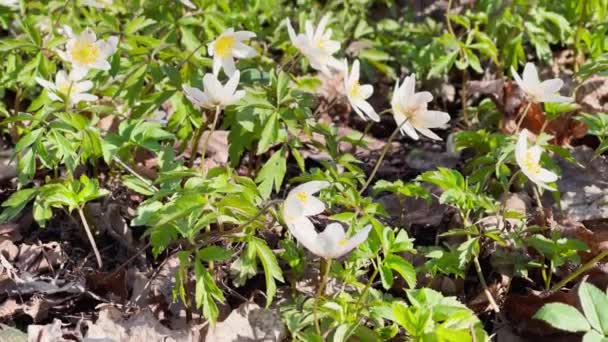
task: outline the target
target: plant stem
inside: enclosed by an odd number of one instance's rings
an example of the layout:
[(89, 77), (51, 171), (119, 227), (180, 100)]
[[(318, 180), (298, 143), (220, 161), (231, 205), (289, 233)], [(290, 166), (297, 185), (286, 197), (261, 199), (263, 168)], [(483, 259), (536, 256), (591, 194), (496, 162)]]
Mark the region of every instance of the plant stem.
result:
[(399, 125), (395, 129), (390, 136), (381, 153), (380, 157), (376, 163), (371, 173), (366, 182), (362, 188), (359, 192), (360, 195), (365, 191), (372, 181), (376, 174), (387, 152), (391, 145), (392, 141), (399, 132), (401, 128), (408, 120), (406, 119)]
[(214, 117), (210, 130), (207, 135), (203, 144), (201, 154), (201, 170), (204, 174), (206, 173), (205, 164), (205, 158), (208, 146), (210, 139), (214, 132), (215, 131), (219, 116), (220, 112), (220, 106), (216, 106), (215, 116)]
[(86, 220), (83, 210), (79, 206), (78, 211), (79, 215), (84, 228), (94, 252), (98, 265), (99, 268), (102, 268), (103, 266), (102, 260), (91, 231), (89, 226)]
[[(331, 269), (332, 259), (320, 259), (320, 265), (321, 277), (319, 286), (315, 295), (315, 300), (314, 304), (313, 311), (315, 326), (317, 332), (319, 336), (322, 336), (319, 322), (318, 317), (318, 307), (325, 288), (327, 282), (327, 278), (330, 270)], [(325, 269), (322, 268), (325, 266)]]
[(477, 274), (485, 294), (494, 312), (499, 313), (500, 311), (499, 307), (496, 302), (488, 288), (487, 284), (480, 265), (479, 260), (477, 256), (475, 256), (473, 260), (475, 268)]
[(467, 90), (468, 74), (466, 69), (464, 69), (463, 71), (462, 69), (462, 74), (461, 97), (462, 108), (463, 118), (467, 127), (471, 127), (471, 124), (468, 117), (468, 112), (467, 99), (468, 95)]
[(203, 131), (204, 127), (202, 122), (201, 126), (197, 128), (197, 129), (190, 144), (191, 146), (191, 154), (190, 159), (188, 165), (190, 167), (192, 167), (196, 158), (199, 144)]
[(532, 104), (533, 103), (529, 101), (526, 106), (519, 120), (518, 120), (515, 132), (518, 132), (523, 122), (523, 121), (527, 114)]
[(356, 304), (356, 307), (358, 307), (356, 316), (358, 317), (360, 312), (363, 308), (362, 304), (363, 304), (365, 300), (369, 290), (370, 289), (373, 282), (377, 276), (379, 272), (379, 268), (377, 266), (369, 279)]
[(540, 193), (538, 189), (534, 184), (533, 186), (533, 191), (537, 206), (539, 210), (540, 216), (542, 222), (541, 227), (545, 228), (546, 222), (546, 217), (544, 211), (544, 207), (541, 200)]
[(558, 283), (552, 287), (550, 291), (553, 292), (558, 291), (568, 283), (595, 266), (599, 262), (607, 256), (608, 256), (608, 250), (604, 250), (599, 254), (589, 261), (583, 265), (567, 277), (563, 279)]
[(159, 190), (151, 181), (142, 176), (124, 162), (119, 158), (117, 156), (113, 156), (112, 159), (121, 166), (134, 176), (139, 179), (147, 185), (156, 192), (160, 191)]

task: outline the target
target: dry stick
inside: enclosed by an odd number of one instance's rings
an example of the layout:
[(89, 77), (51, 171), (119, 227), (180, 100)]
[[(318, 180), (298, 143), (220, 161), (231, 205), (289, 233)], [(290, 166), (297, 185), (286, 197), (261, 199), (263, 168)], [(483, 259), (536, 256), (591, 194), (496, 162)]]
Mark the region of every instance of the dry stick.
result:
[(327, 277), (329, 273), (332, 262), (332, 258), (326, 260), (321, 258), (321, 267), (324, 263), (326, 268), (322, 272), (320, 284), (315, 295), (315, 301), (313, 309), (313, 313), (315, 325), (316, 330), (319, 336), (322, 336), (319, 322), (318, 317), (318, 304), (323, 294), (323, 292), (327, 282)]
[(365, 191), (372, 181), (376, 174), (387, 152), (390, 147), (392, 141), (400, 130), (403, 125), (409, 120), (407, 119), (397, 126), (390, 136), (381, 153), (380, 157), (376, 163), (371, 173), (366, 182), (362, 188), (359, 192), (360, 195)]
[(117, 156), (113, 156), (112, 159), (120, 165), (126, 170), (134, 176), (143, 182), (152, 189), (156, 192), (160, 190), (155, 186), (154, 186), (152, 182), (144, 177), (138, 173), (119, 158)]
[(526, 106), (517, 124), (515, 132), (519, 131), (524, 119), (526, 116), (532, 104), (533, 103), (529, 101)]
[(103, 268), (103, 265), (100, 254), (89, 226), (86, 220), (83, 210), (79, 206), (78, 211), (79, 215), (82, 223), (84, 227), (89, 240), (93, 249), (99, 268)]
[(550, 289), (550, 292), (554, 292), (559, 290), (571, 281), (575, 279), (595, 266), (595, 264), (599, 262), (607, 256), (608, 256), (608, 250), (605, 250), (579, 268), (574, 272), (567, 277), (563, 279), (558, 283)]
[(500, 311), (499, 306), (498, 306), (489, 289), (486, 282), (477, 256), (475, 256), (473, 260), (476, 271), (477, 274), (485, 294), (494, 312), (499, 313)]

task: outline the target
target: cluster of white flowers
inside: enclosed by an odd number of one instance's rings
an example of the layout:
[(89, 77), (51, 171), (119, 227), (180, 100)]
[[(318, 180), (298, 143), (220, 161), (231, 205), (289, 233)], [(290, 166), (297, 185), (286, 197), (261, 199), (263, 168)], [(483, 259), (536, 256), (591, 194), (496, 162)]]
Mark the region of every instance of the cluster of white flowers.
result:
[[(250, 31), (235, 31), (231, 27), (222, 33), (208, 45), (208, 49), (209, 55), (213, 57), (213, 73), (206, 73), (203, 78), (204, 91), (185, 84), (181, 86), (187, 98), (195, 105), (207, 109), (224, 108), (237, 102), (246, 94), (243, 90), (236, 91), (240, 78), (240, 73), (236, 68), (234, 58), (250, 58), (257, 55), (256, 50), (244, 44), (243, 41), (253, 38), (257, 35)], [(219, 73), (222, 69), (229, 79), (224, 87), (218, 79)]]
[(283, 217), (288, 228), (292, 235), (305, 247), (314, 254), (327, 259), (338, 258), (344, 256), (366, 240), (371, 229), (370, 224), (356, 233), (351, 238), (346, 238), (346, 234), (342, 225), (338, 223), (332, 223), (327, 226), (323, 232), (317, 233), (313, 224), (308, 217), (322, 213), (325, 209), (325, 204), (313, 195), (325, 188), (329, 187), (329, 183), (325, 181), (310, 181), (296, 187), (290, 191), (284, 203), (283, 210)]
[[(373, 87), (369, 85), (361, 85), (359, 81), (360, 73), (360, 64), (358, 60), (354, 61), (349, 73), (348, 62), (339, 63), (333, 55), (340, 49), (340, 43), (331, 39), (332, 30), (326, 28), (330, 17), (326, 15), (320, 21), (315, 29), (311, 21), (306, 21), (304, 33), (296, 34), (289, 20), (286, 21), (289, 36), (293, 44), (309, 61), (311, 67), (325, 74), (329, 74), (331, 69), (344, 72), (344, 93), (355, 112), (364, 119), (369, 118), (374, 121), (380, 121), (380, 117), (367, 100), (373, 95)], [(427, 110), (427, 103), (431, 101), (433, 97), (429, 92), (415, 92), (415, 74), (406, 78), (400, 87), (397, 81), (391, 103), (394, 118), (402, 133), (407, 135), (415, 140), (420, 139), (416, 131), (432, 139), (440, 140), (442, 139), (429, 129), (442, 127), (451, 119), (448, 113)]]
[[(55, 82), (51, 82), (40, 78), (36, 78), (37, 82), (44, 88), (48, 90), (51, 100), (63, 102), (65, 100), (69, 106), (74, 106), (82, 101), (89, 102), (97, 100), (97, 96), (87, 93), (93, 86), (92, 82), (83, 80), (90, 69), (106, 70), (110, 70), (110, 65), (107, 60), (116, 50), (118, 41), (117, 37), (111, 37), (106, 41), (98, 40), (95, 33), (88, 27), (77, 36), (69, 26), (63, 26), (63, 33), (67, 39), (65, 46), (65, 51), (56, 51), (60, 58), (71, 64), (71, 71), (68, 75), (65, 70), (58, 71), (55, 77)], [(89, 0), (87, 3), (92, 4)], [(102, 1), (106, 3), (109, 1)]]

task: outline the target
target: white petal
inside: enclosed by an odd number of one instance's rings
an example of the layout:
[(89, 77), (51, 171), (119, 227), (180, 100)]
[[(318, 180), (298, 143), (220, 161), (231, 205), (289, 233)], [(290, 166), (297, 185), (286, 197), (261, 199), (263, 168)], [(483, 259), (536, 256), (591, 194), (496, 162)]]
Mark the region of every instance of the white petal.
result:
[(410, 76), (406, 77), (402, 85), (402, 90), (400, 94), (402, 96), (406, 99), (413, 98), (415, 94), (415, 82), (416, 84), (415, 74), (411, 74)]
[(69, 78), (74, 81), (80, 80), (84, 78), (87, 74), (89, 70), (89, 68), (77, 65), (73, 65), (73, 69), (70, 73)]
[(444, 126), (450, 119), (450, 115), (447, 113), (439, 111), (429, 110), (431, 111), (421, 111), (416, 114), (415, 121), (411, 123), (417, 128), (439, 128)]
[(81, 101), (88, 102), (92, 102), (97, 100), (99, 98), (96, 96), (91, 94), (85, 93), (81, 93), (79, 94), (73, 94), (75, 95), (71, 96), (71, 100), (75, 103), (77, 103)]
[(530, 86), (534, 86), (540, 84), (540, 80), (539, 79), (537, 70), (534, 64), (529, 62), (525, 64), (524, 70), (522, 75), (525, 84)]
[(234, 74), (236, 70), (234, 58), (231, 56), (227, 56), (221, 60), (222, 66), (225, 74), (230, 77)]
[(51, 82), (38, 77), (35, 78), (35, 79), (40, 86), (49, 90), (53, 91), (57, 89), (54, 83)]
[(403, 123), (400, 130), (401, 130), (401, 132), (407, 135), (414, 140), (418, 140), (420, 138), (419, 137), (414, 128), (410, 123), (411, 122), (406, 122), (404, 123)]
[(325, 32), (325, 29), (327, 25), (329, 18), (329, 14), (327, 14), (322, 17), (317, 26), (317, 28), (314, 37), (314, 41), (318, 41), (322, 39)]
[(433, 96), (430, 92), (426, 91), (422, 91), (424, 92), (419, 92), (414, 94), (413, 98), (416, 105), (418, 107), (426, 105), (429, 102), (433, 100)]
[(89, 43), (95, 43), (97, 40), (95, 32), (90, 28), (88, 27), (84, 30), (82, 31), (78, 38), (80, 40)]
[(548, 95), (550, 96), (545, 96), (543, 99), (544, 102), (555, 103), (570, 103), (574, 101), (574, 99), (570, 97), (567, 97), (559, 95)]
[(354, 249), (360, 244), (364, 242), (367, 239), (372, 227), (371, 225), (368, 225), (362, 229), (350, 238), (346, 243), (339, 247), (338, 251), (334, 256), (334, 258), (338, 258), (348, 253)]
[(359, 81), (360, 75), (360, 65), (358, 60), (355, 60), (352, 66), (352, 67), (349, 79), (349, 84), (352, 86), (354, 83)]
[(250, 39), (256, 37), (256, 34), (254, 32), (248, 31), (236, 31), (238, 32), (234, 32), (234, 36), (237, 40), (241, 41)]
[(202, 103), (206, 100), (206, 96), (205, 95), (201, 90), (184, 84), (182, 87), (184, 93), (189, 100), (194, 104), (202, 107)]
[(556, 79), (551, 79), (543, 81), (541, 84), (542, 89), (545, 94), (554, 94), (558, 92), (561, 88), (563, 85), (563, 81), (558, 78), (554, 78)]
[(83, 93), (89, 91), (93, 86), (93, 82), (89, 81), (82, 81), (84, 82), (79, 82), (75, 83), (74, 87), (75, 92), (79, 93)]
[(257, 55), (257, 51), (253, 48), (244, 44), (239, 42), (240, 43), (237, 43), (234, 50), (233, 51), (234, 56), (238, 58), (251, 58), (256, 56)]
[(519, 87), (523, 89), (522, 90), (524, 89), (524, 82), (521, 78), (517, 72), (514, 67), (511, 67), (511, 72), (514, 79)]
[(354, 104), (355, 108), (359, 108), (371, 119), (376, 122), (380, 122), (380, 118), (374, 109), (368, 102), (364, 101), (356, 101)]
[(223, 95), (223, 87), (215, 75), (208, 73), (204, 75), (203, 80), (204, 90), (212, 96), (216, 98), (221, 96), (222, 93)]
[(240, 73), (237, 69), (229, 79), (225, 86), (224, 87), (224, 91), (228, 94), (232, 95), (234, 94), (239, 83), (240, 77)]
[(517, 164), (518, 164), (521, 169), (524, 164), (524, 162), (528, 147), (527, 146), (528, 133), (527, 129), (523, 129), (519, 134), (517, 142), (515, 148), (515, 156)]
[[(213, 56), (213, 65), (212, 69), (213, 71), (213, 75), (218, 76), (220, 71), (222, 67), (222, 61), (221, 57), (217, 56)], [(208, 50), (211, 51), (213, 50)]]
[(542, 153), (543, 150), (542, 149), (539, 145), (534, 145), (528, 149), (527, 153), (529, 153), (531, 158), (530, 161), (536, 163), (534, 164), (538, 164), (540, 161), (540, 160)]
[(289, 192), (288, 197), (295, 194), (299, 192), (303, 192), (308, 194), (309, 195), (313, 195), (322, 190), (330, 186), (330, 183), (326, 181), (310, 181), (305, 183), (301, 184), (294, 188)]
[(539, 180), (545, 183), (551, 183), (556, 182), (558, 178), (557, 174), (553, 172), (543, 168), (541, 168), (540, 173), (535, 177)]
[(332, 258), (337, 255), (341, 247), (340, 245), (346, 243), (345, 238), (345, 233), (344, 229), (341, 224), (337, 223), (330, 223), (325, 229), (325, 230), (317, 235), (317, 244), (322, 256), (326, 258)]
[(240, 91), (236, 91), (232, 97), (232, 98), (229, 104), (228, 102), (226, 105), (230, 105), (235, 103), (239, 101), (241, 98), (245, 96), (246, 92), (243, 90), (238, 90)]
[(292, 43), (293, 44), (297, 46), (296, 41), (297, 39), (295, 31), (292, 26), (290, 21), (288, 17), (286, 20), (286, 24), (288, 32), (288, 34)]
[(317, 242), (317, 234), (312, 223), (308, 218), (304, 217), (299, 217), (293, 220), (286, 221), (288, 228), (290, 232), (298, 242), (313, 253), (319, 255), (321, 251)]
[(63, 102), (63, 99), (53, 91), (48, 91), (48, 96), (51, 100), (61, 102)]
[(180, 0), (180, 1), (184, 6), (189, 8), (192, 9), (196, 9), (197, 7), (189, 0)]
[(374, 89), (372, 85), (366, 84), (367, 85), (362, 85), (360, 88), (360, 92), (362, 99), (368, 99), (373, 93)]
[(439, 136), (429, 129), (427, 128), (422, 128), (416, 127), (416, 130), (419, 132), (423, 135), (431, 139), (436, 140), (443, 140)]
[(67, 38), (71, 39), (75, 38), (75, 35), (71, 27), (66, 25), (63, 25), (62, 28), (63, 33)]

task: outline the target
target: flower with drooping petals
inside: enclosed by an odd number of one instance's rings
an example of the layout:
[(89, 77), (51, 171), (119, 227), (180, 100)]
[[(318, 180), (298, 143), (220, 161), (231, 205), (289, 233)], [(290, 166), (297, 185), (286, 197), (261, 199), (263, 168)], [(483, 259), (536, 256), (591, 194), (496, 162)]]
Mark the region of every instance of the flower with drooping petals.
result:
[(417, 132), (429, 138), (437, 140), (442, 139), (429, 129), (443, 127), (450, 119), (450, 114), (440, 111), (428, 110), (428, 104), (433, 98), (432, 94), (426, 91), (420, 92), (415, 92), (415, 73), (404, 79), (403, 83), (399, 87), (399, 82), (396, 83), (391, 104), (394, 117), (397, 124), (400, 128), (402, 134), (406, 134), (415, 140), (419, 139)]
[(563, 85), (563, 81), (561, 79), (557, 78), (547, 80), (540, 82), (537, 69), (533, 63), (526, 63), (523, 73), (523, 79), (519, 75), (514, 68), (511, 68), (512, 74), (515, 80), (518, 85), (532, 102), (539, 103), (549, 102), (558, 103), (562, 103), (573, 102), (572, 98), (559, 95), (559, 91)]
[(376, 122), (380, 121), (380, 118), (372, 106), (366, 101), (373, 93), (373, 86), (368, 84), (364, 85), (359, 84), (360, 68), (359, 60), (355, 60), (349, 73), (347, 61), (345, 59), (344, 63), (345, 73), (344, 80), (344, 84), (346, 95), (351, 105), (355, 111), (361, 118), (365, 119), (369, 118)]
[(69, 26), (64, 26), (63, 31), (68, 39), (65, 47), (65, 51), (57, 51), (58, 55), (64, 60), (72, 63), (72, 71), (69, 76), (76, 80), (84, 78), (90, 69), (108, 70), (111, 68), (110, 63), (106, 60), (116, 51), (118, 40), (115, 36), (110, 37), (107, 41), (97, 40), (95, 33), (89, 27), (76, 36)]
[(372, 227), (368, 225), (356, 233), (352, 237), (347, 238), (343, 226), (339, 223), (332, 223), (327, 226), (323, 232), (317, 233), (311, 221), (306, 217), (302, 216), (292, 221), (286, 222), (291, 233), (297, 241), (315, 255), (328, 259), (334, 259), (342, 257), (350, 252), (366, 240)]
[(528, 131), (524, 128), (520, 133), (516, 144), (515, 153), (516, 161), (523, 173), (533, 182), (541, 187), (553, 191), (557, 190), (546, 184), (555, 182), (558, 178), (556, 174), (540, 166), (540, 160), (543, 150), (539, 145), (535, 145), (529, 148), (527, 143), (528, 137)]
[(330, 186), (330, 183), (326, 181), (310, 181), (296, 187), (289, 192), (284, 203), (283, 210), (283, 215), (286, 221), (290, 221), (300, 217), (304, 217), (316, 215), (322, 213), (325, 209), (325, 204), (313, 195), (322, 190)]
[(217, 107), (224, 108), (237, 102), (245, 95), (245, 90), (236, 90), (240, 79), (240, 72), (237, 70), (229, 79), (225, 85), (222, 85), (214, 74), (208, 73), (204, 75), (203, 80), (204, 92), (198, 89), (184, 84), (182, 87), (186, 96), (191, 102), (197, 106), (208, 109), (214, 109)]
[(250, 31), (239, 31), (235, 32), (233, 28), (229, 28), (208, 45), (208, 50), (210, 55), (213, 56), (213, 73), (217, 76), (221, 68), (223, 68), (226, 75), (230, 77), (234, 74), (236, 70), (234, 58), (250, 58), (256, 56), (257, 52), (252, 48), (244, 44), (242, 41), (253, 38), (257, 35)]
[(49, 98), (55, 101), (63, 102), (63, 97), (67, 99), (69, 106), (73, 106), (82, 101), (89, 102), (97, 100), (97, 96), (87, 93), (93, 86), (92, 81), (75, 81), (71, 79), (63, 69), (56, 74), (55, 83), (36, 77), (36, 82), (49, 91)]
[(307, 20), (305, 24), (305, 33), (296, 34), (288, 18), (286, 23), (290, 39), (294, 45), (309, 61), (311, 67), (325, 74), (330, 74), (329, 67), (340, 71), (344, 66), (332, 55), (340, 49), (340, 42), (331, 40), (332, 30), (326, 28), (329, 18), (329, 14), (322, 17), (315, 30), (311, 21)]
[(84, 5), (91, 6), (97, 8), (105, 8), (110, 6), (113, 4), (113, 0), (84, 0), (82, 1)]

